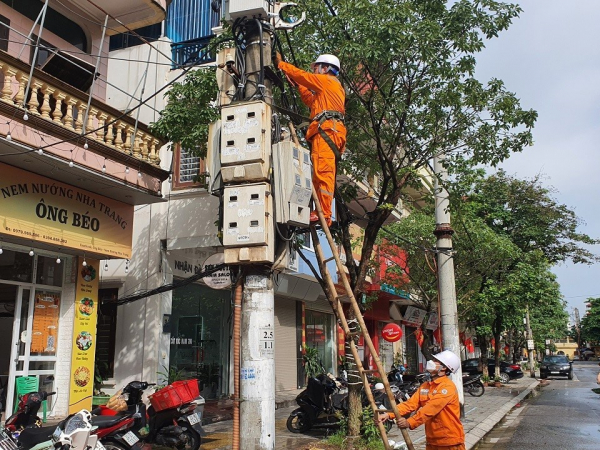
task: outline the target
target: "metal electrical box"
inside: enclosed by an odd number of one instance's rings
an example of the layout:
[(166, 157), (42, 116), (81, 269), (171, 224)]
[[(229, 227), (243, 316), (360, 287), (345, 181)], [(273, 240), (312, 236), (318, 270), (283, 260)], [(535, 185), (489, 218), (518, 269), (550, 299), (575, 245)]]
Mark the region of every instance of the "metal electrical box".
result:
[(312, 169), (309, 149), (295, 146), (291, 141), (283, 141), (273, 146), (273, 170), (275, 195), (276, 219), (278, 223), (300, 226), (307, 226), (310, 221), (310, 211), (309, 207), (312, 191)]
[(224, 183), (239, 182), (250, 182), (268, 180), (270, 171), (271, 141), (271, 110), (269, 105), (261, 101), (225, 106), (221, 111), (221, 155), (222, 175)]
[(252, 18), (253, 16), (267, 18), (267, 14), (270, 9), (270, 2), (265, 0), (229, 0), (229, 7), (228, 11), (230, 20), (232, 21), (240, 17), (245, 17)]
[(238, 264), (254, 262), (273, 262), (274, 254), (273, 200), (270, 190), (270, 185), (266, 183), (225, 187), (224, 191), (223, 206), (224, 213), (223, 220), (223, 244), (225, 248), (225, 263), (230, 264)]
[(207, 189), (210, 194), (216, 193), (219, 194), (223, 184), (221, 176), (220, 153), (221, 120), (209, 124), (209, 128), (207, 144), (207, 151), (206, 164), (209, 175)]

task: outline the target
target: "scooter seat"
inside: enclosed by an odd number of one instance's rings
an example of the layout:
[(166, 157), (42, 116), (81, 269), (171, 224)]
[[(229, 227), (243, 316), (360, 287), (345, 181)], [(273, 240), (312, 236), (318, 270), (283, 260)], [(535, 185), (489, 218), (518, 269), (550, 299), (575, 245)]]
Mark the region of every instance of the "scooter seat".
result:
[(26, 428), (22, 430), (19, 436), (18, 440), (20, 447), (27, 449), (31, 448), (41, 443), (46, 441), (50, 441), (53, 433), (56, 429), (56, 426), (50, 426), (48, 427), (42, 427), (38, 428), (36, 427)]
[(117, 424), (127, 417), (131, 416), (130, 412), (123, 414), (119, 414), (112, 416), (92, 416), (91, 422), (92, 426), (96, 426), (100, 429), (109, 428)]

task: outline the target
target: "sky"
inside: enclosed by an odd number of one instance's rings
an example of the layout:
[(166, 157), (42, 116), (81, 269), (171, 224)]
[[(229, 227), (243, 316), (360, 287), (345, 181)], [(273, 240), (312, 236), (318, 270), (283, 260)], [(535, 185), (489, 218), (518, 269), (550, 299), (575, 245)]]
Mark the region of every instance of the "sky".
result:
[[(523, 10), (508, 30), (486, 44), (486, 49), (479, 55), (476, 76), (481, 82), (495, 76), (504, 81), (507, 89), (517, 94), (523, 108), (538, 110), (538, 119), (533, 133), (534, 145), (511, 157), (500, 166), (509, 174), (522, 178), (530, 178), (542, 174), (545, 186), (554, 186), (556, 200), (570, 207), (584, 223), (578, 230), (600, 239), (600, 188), (598, 183), (600, 164), (600, 44), (600, 0), (516, 0)], [(600, 263), (590, 266), (567, 263), (553, 268), (570, 314), (578, 307), (581, 317), (585, 312), (586, 297), (600, 297)], [(587, 247), (596, 254), (600, 254), (600, 246)]]

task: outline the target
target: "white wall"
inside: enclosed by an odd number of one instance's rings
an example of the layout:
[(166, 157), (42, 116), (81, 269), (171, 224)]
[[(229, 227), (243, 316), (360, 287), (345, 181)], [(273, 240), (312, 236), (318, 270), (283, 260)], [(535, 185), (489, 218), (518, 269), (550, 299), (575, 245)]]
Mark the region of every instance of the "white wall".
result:
[[(108, 82), (131, 95), (128, 95), (109, 85), (107, 89), (107, 103), (122, 111), (138, 104), (142, 88), (144, 88), (143, 100), (147, 98), (165, 86), (169, 77), (170, 63), (165, 55), (170, 56), (171, 51), (169, 42), (161, 40), (151, 43), (157, 50), (153, 49), (146, 45), (142, 45), (124, 49), (112, 51), (108, 75)], [(161, 111), (165, 106), (163, 91), (150, 100), (147, 105), (140, 108), (140, 121), (146, 124), (156, 121), (159, 116), (155, 110)], [(137, 116), (137, 111), (132, 113), (133, 118)], [(144, 84), (144, 75), (147, 72)]]

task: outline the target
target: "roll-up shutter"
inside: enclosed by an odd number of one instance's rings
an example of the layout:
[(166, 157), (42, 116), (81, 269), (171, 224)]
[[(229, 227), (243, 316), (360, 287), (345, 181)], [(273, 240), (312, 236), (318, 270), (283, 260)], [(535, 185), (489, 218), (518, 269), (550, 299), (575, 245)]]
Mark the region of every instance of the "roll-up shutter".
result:
[(297, 346), (301, 344), (296, 342), (296, 301), (277, 297), (275, 301), (275, 365), (276, 391), (291, 390), (297, 388)]
[(326, 313), (333, 314), (333, 311), (327, 299), (320, 296), (315, 302), (309, 301), (305, 302), (305, 308), (312, 310)]

